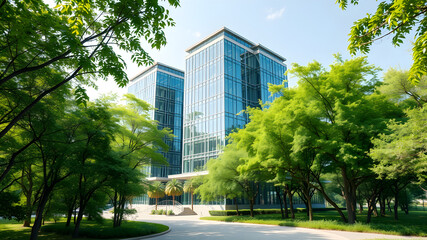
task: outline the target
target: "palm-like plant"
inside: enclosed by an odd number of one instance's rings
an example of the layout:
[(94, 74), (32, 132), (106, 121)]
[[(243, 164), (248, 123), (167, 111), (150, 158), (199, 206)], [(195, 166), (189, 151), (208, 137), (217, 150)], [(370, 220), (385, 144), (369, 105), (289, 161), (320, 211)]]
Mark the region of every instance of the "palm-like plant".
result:
[(155, 210), (157, 210), (158, 197), (159, 198), (161, 198), (165, 196), (165, 188), (164, 184), (158, 181), (156, 181), (149, 187), (149, 191), (147, 193), (150, 198), (155, 198), (156, 200), (156, 205)]
[(200, 184), (196, 183), (197, 182), (193, 180), (195, 179), (191, 179), (189, 180), (184, 183), (184, 187), (183, 188), (184, 192), (190, 192), (191, 196), (191, 208), (193, 211), (193, 194), (195, 190), (199, 185)]
[(167, 182), (166, 186), (165, 191), (166, 194), (173, 197), (173, 207), (175, 204), (175, 200), (174, 202), (175, 196), (179, 196), (182, 195), (183, 191), (183, 188), (181, 182), (180, 182), (176, 179), (172, 179), (171, 181)]

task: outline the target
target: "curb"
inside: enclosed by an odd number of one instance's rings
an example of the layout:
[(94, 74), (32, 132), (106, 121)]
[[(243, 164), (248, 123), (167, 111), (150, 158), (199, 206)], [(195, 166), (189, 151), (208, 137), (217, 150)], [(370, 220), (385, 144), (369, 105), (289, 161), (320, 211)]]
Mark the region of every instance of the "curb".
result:
[(135, 240), (144, 239), (156, 237), (169, 233), (171, 230), (170, 226), (169, 229), (163, 232), (154, 234), (148, 235), (137, 237), (122, 239), (120, 240)]

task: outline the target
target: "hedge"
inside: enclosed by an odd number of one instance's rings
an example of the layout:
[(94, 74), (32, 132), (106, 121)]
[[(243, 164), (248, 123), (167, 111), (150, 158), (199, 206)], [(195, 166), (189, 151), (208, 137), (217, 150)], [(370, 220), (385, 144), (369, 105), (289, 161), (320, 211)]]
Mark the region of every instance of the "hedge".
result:
[[(237, 215), (237, 211), (235, 210), (211, 210), (209, 212), (211, 216), (233, 216)], [(282, 210), (278, 209), (254, 209), (254, 215), (271, 214), (280, 214)], [(314, 208), (313, 211), (317, 212), (322, 211), (336, 210), (333, 208)], [(243, 210), (239, 210), (239, 214), (242, 215), (250, 215), (250, 210), (248, 209), (241, 209)], [(297, 208), (296, 207), (295, 212), (299, 213), (302, 212), (306, 212), (306, 208)]]

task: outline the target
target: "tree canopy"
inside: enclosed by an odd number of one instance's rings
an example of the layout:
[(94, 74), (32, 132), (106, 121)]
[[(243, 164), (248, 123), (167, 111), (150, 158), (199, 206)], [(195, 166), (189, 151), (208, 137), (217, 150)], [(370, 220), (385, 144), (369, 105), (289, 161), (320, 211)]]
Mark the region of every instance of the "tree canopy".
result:
[[(427, 75), (427, 56), (426, 52), (427, 46), (427, 20), (426, 16), (427, 10), (427, 0), (387, 0), (379, 3), (375, 13), (369, 14), (365, 17), (356, 21), (354, 25), (351, 29), (349, 41), (350, 43), (348, 49), (352, 55), (359, 51), (363, 53), (369, 52), (372, 43), (388, 36), (392, 36), (392, 43), (395, 47), (401, 45), (408, 34), (415, 32), (415, 39), (412, 51), (413, 64), (410, 70), (410, 78), (413, 83), (417, 83), (423, 76)], [(354, 4), (358, 4), (359, 0), (337, 0), (337, 2), (342, 9), (346, 9), (349, 3)]]

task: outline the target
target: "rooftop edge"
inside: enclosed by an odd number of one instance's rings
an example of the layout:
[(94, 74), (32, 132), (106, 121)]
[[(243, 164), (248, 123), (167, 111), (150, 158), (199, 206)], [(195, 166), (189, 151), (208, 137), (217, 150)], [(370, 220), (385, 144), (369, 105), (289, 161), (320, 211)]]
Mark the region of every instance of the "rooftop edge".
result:
[(181, 72), (185, 74), (185, 72), (184, 71), (179, 69), (163, 63), (159, 62), (154, 62), (153, 64), (147, 67), (138, 73), (130, 79), (130, 82), (134, 81), (136, 78), (140, 76), (149, 71), (156, 66), (159, 65), (175, 70)]

